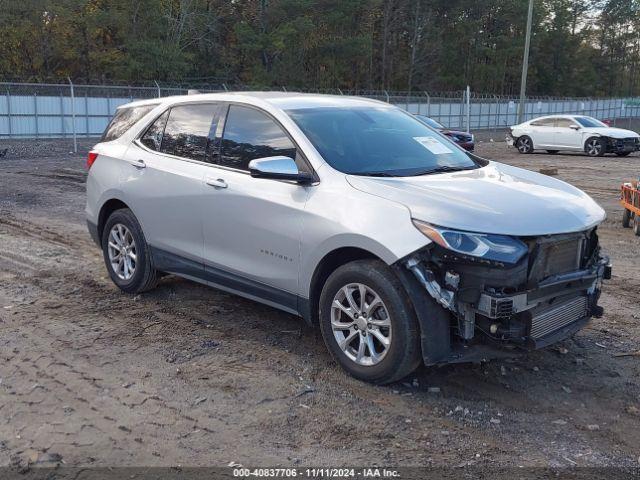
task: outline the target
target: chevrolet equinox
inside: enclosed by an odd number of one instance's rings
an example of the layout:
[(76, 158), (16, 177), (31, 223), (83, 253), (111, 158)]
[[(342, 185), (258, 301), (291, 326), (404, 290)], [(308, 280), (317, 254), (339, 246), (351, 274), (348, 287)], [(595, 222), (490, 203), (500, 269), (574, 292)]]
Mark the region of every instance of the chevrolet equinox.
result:
[(191, 95), (135, 102), (119, 107), (100, 141), (89, 154), (86, 210), (89, 232), (102, 249), (109, 276), (122, 291), (136, 294), (153, 288), (161, 274), (176, 274), (301, 316), (311, 325), (318, 325), (331, 356), (352, 376), (375, 383), (391, 383), (411, 373), (421, 363), (428, 365), (484, 360), (540, 348), (568, 337), (603, 310), (597, 305), (603, 279), (611, 277), (608, 259), (601, 254), (596, 229), (606, 214), (587, 194), (557, 179), (487, 160), (464, 151), (435, 130), (399, 108), (370, 99), (289, 93), (227, 93)]

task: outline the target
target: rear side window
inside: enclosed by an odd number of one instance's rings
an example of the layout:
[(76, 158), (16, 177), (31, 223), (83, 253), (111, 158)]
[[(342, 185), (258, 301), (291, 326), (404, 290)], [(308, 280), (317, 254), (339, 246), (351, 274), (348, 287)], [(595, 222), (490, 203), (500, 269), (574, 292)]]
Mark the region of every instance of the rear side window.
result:
[(145, 115), (158, 105), (156, 104), (152, 104), (143, 106), (122, 108), (118, 109), (103, 134), (101, 140), (102, 142), (106, 142), (114, 140), (120, 137)]
[(202, 161), (206, 161), (212, 124), (218, 108), (218, 104), (193, 104), (173, 107), (170, 111), (162, 139), (161, 152), (181, 157)]
[(221, 148), (221, 165), (242, 170), (248, 170), (248, 165), (251, 160), (259, 158), (281, 155), (296, 159), (296, 148), (284, 131), (273, 119), (253, 108), (231, 105), (228, 114), (224, 129)]
[(553, 127), (556, 119), (554, 118), (544, 118), (546, 119), (541, 119), (531, 122), (530, 126), (540, 126)]

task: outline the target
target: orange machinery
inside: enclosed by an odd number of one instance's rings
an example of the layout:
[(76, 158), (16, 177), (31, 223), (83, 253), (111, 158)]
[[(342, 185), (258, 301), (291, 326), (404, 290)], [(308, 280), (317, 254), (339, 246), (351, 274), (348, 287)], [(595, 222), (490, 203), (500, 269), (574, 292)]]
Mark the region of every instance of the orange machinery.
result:
[(636, 235), (640, 236), (640, 182), (628, 182), (621, 185), (621, 198), (620, 202), (624, 209), (623, 218), (623, 228), (629, 228), (633, 221), (633, 228)]

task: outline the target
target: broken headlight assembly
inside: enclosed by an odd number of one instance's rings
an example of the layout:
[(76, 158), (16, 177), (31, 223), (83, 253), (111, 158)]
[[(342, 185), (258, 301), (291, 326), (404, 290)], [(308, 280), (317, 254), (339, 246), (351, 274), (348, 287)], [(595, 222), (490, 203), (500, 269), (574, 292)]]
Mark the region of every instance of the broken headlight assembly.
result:
[(510, 264), (517, 264), (528, 252), (528, 246), (518, 239), (509, 236), (492, 234), (487, 234), (459, 231), (436, 226), (417, 220), (411, 220), (418, 230), (431, 240), (442, 247), (464, 256), (479, 258), (487, 261)]

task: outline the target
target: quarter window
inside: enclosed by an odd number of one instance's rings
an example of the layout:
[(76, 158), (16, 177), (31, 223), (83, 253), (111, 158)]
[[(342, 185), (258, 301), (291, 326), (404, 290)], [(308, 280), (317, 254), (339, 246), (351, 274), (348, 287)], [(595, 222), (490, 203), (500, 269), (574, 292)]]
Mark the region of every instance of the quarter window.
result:
[(167, 110), (150, 126), (140, 140), (143, 145), (152, 150), (159, 151), (161, 146), (164, 131), (166, 122), (169, 115), (169, 111)]
[(156, 104), (148, 104), (137, 107), (133, 107), (119, 108), (102, 135), (101, 141), (106, 142), (114, 140), (120, 137), (128, 130), (139, 120), (158, 105)]
[(218, 105), (214, 104), (192, 104), (173, 107), (170, 111), (162, 139), (161, 152), (181, 157), (202, 161), (206, 161), (212, 124)]
[(220, 165), (242, 170), (248, 170), (249, 161), (259, 158), (274, 156), (285, 156), (295, 159), (296, 153), (295, 146), (279, 125), (271, 118), (255, 109), (231, 104), (225, 124), (221, 147), (221, 154)]

